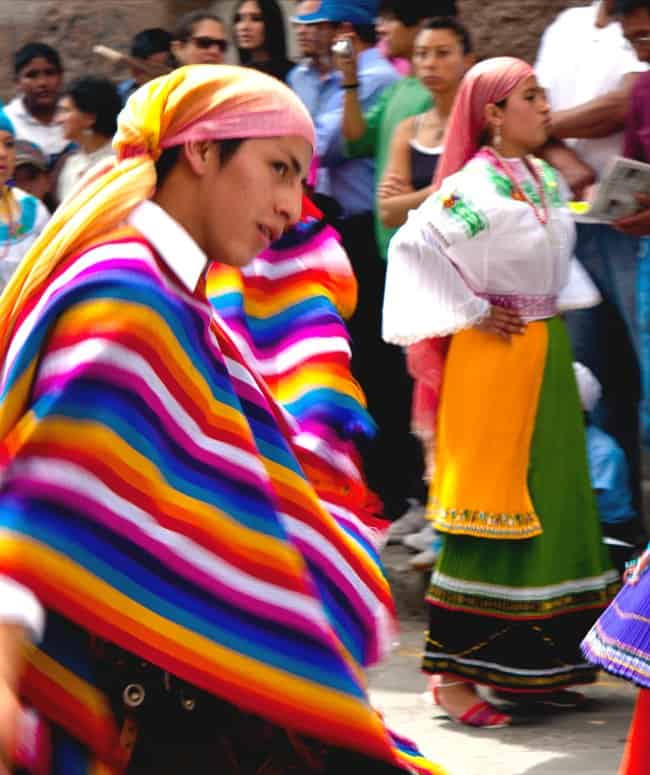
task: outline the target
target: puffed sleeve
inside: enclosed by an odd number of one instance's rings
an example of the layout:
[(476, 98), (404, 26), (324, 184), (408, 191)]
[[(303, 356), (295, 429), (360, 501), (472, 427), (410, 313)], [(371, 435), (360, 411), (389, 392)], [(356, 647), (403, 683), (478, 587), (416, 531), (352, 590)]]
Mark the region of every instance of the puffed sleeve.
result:
[(602, 297), (598, 289), (584, 268), (576, 258), (572, 257), (569, 263), (567, 282), (560, 291), (557, 302), (558, 310), (562, 312), (579, 309), (584, 309), (596, 306), (602, 302)]
[(384, 302), (382, 334), (385, 340), (395, 344), (408, 345), (430, 337), (444, 336), (475, 325), (488, 313), (489, 303), (475, 294), (466, 283), (446, 250), (450, 245), (476, 236), (487, 227), (487, 218), (455, 193), (448, 185), (428, 198), (418, 210), (411, 212), (406, 224), (400, 228), (390, 243)]

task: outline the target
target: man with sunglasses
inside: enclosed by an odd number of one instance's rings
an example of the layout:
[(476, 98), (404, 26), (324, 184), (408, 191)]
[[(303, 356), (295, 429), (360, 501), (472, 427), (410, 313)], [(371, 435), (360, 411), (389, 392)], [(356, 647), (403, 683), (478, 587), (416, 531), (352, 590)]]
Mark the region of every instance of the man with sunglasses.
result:
[(204, 64), (223, 64), (229, 45), (223, 20), (215, 14), (204, 11), (194, 11), (183, 16), (179, 21), (173, 36), (171, 47), (173, 56), (179, 65)]

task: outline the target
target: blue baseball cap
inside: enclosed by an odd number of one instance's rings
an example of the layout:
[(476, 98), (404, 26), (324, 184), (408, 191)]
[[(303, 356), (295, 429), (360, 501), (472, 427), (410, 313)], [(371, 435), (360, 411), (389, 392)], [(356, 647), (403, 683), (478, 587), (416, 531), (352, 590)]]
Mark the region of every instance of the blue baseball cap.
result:
[(292, 22), (300, 24), (306, 24), (324, 22), (347, 22), (353, 24), (374, 25), (379, 4), (378, 0), (323, 0), (318, 10), (309, 14), (305, 14), (292, 17)]

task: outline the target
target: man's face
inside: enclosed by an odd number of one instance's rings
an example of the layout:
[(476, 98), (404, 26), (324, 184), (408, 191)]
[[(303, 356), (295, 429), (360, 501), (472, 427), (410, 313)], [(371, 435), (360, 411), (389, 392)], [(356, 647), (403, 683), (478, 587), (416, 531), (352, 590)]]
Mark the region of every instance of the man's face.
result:
[(413, 35), (413, 30), (407, 27), (392, 14), (387, 13), (377, 19), (376, 28), (379, 40), (384, 42), (387, 52), (390, 57), (401, 57), (410, 58), (412, 53)]
[[(319, 55), (316, 24), (308, 24), (294, 23), (294, 29), (300, 57), (305, 58), (309, 57), (313, 58)], [(295, 16), (301, 16), (313, 13), (320, 7), (320, 0), (304, 0), (296, 5)]]
[(650, 11), (646, 8), (639, 8), (629, 13), (624, 15), (621, 20), (623, 32), (625, 37), (633, 47), (639, 59), (644, 62), (650, 62)]
[[(170, 52), (166, 51), (161, 51), (159, 52), (155, 52), (144, 59), (145, 62), (155, 67), (160, 67), (160, 74), (164, 74), (169, 64)], [(142, 85), (155, 77), (155, 76), (138, 68), (132, 68), (132, 76), (138, 85)]]
[(57, 103), (62, 80), (62, 73), (51, 63), (43, 57), (35, 57), (20, 70), (17, 76), (17, 84), (24, 97), (24, 105), (30, 113), (37, 114), (53, 110)]
[(285, 230), (297, 222), (301, 214), (303, 187), (302, 183), (308, 172), (313, 150), (305, 138), (287, 136), (245, 140), (226, 164), (220, 163), (216, 144), (208, 150), (210, 157), (203, 172), (195, 198), (198, 210), (203, 214), (201, 246), (209, 258), (232, 266), (243, 266), (282, 235)]

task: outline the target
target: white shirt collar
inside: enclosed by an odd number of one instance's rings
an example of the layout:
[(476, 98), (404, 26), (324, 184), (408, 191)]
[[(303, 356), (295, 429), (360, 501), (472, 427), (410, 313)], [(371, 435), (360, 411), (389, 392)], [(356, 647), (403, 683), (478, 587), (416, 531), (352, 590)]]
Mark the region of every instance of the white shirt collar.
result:
[(128, 217), (128, 223), (143, 235), (153, 246), (172, 271), (189, 291), (194, 291), (208, 263), (206, 255), (183, 227), (158, 205), (150, 200), (145, 200), (134, 208)]

